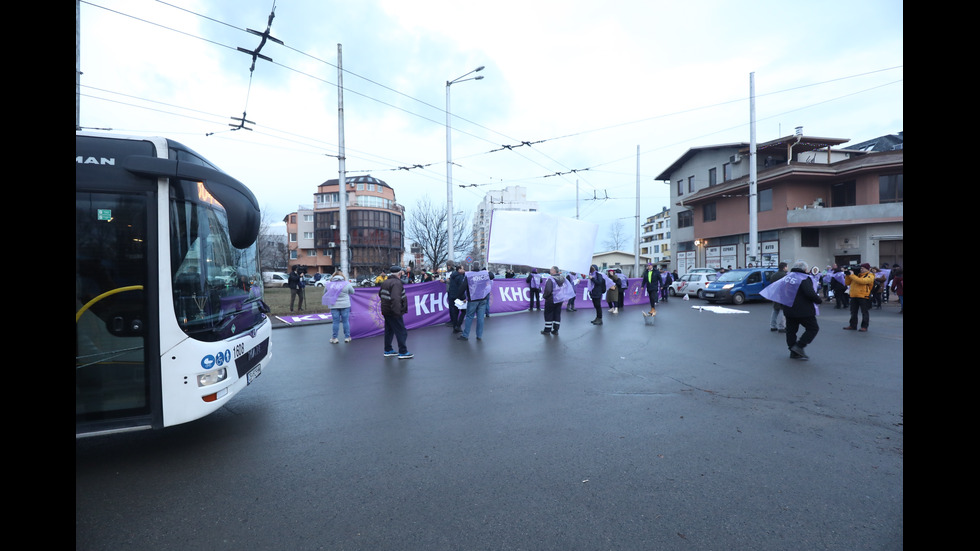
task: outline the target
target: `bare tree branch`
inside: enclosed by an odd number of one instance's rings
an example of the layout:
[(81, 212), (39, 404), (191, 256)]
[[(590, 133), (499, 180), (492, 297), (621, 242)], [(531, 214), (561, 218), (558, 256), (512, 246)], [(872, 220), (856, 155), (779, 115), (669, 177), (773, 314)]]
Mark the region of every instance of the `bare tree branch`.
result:
[[(407, 223), (406, 235), (410, 241), (415, 243), (421, 248), (424, 260), (431, 268), (438, 268), (445, 264), (448, 254), (447, 217), (447, 210), (445, 205), (435, 206), (426, 195), (418, 200)], [(472, 232), (466, 230), (466, 225), (467, 216), (462, 212), (456, 212), (454, 218), (454, 252), (457, 260), (459, 256), (472, 248), (473, 241)]]

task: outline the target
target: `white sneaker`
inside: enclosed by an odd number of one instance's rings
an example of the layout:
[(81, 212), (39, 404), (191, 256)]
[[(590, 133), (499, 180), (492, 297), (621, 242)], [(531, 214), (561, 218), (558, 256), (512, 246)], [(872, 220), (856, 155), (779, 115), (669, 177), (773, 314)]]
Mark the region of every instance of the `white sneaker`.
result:
[(346, 343), (350, 343), (352, 339), (349, 337), (348, 337), (344, 339), (345, 344)]
[(331, 338), (329, 342), (334, 344), (339, 343), (339, 340), (336, 338)]

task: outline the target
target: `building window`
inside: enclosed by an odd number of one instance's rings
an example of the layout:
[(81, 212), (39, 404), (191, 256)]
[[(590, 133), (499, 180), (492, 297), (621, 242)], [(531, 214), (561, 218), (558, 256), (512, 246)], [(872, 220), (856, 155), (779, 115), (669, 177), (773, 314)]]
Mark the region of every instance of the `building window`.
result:
[(733, 171), (731, 163), (723, 163), (723, 181), (730, 181), (733, 177)]
[(677, 223), (680, 228), (693, 226), (693, 211), (680, 211), (677, 216)]
[(831, 191), (831, 207), (856, 206), (856, 185), (855, 180), (841, 183), (833, 184)]
[(887, 175), (879, 176), (879, 203), (888, 203), (903, 202), (903, 174)]
[(289, 233), (289, 240), (291, 243), (295, 243), (297, 240), (297, 234), (295, 233)]
[(694, 176), (690, 176), (688, 179), (688, 192), (694, 193), (695, 189), (695, 180)]
[(708, 183), (709, 187), (717, 185), (717, 173), (716, 168), (710, 168), (708, 174)]
[(677, 180), (676, 185), (677, 195), (679, 196), (684, 194), (683, 185), (683, 181), (684, 180), (681, 179)]
[(708, 222), (716, 220), (716, 203), (712, 202), (703, 205), (702, 209), (703, 213), (703, 222)]
[(819, 229), (815, 228), (801, 228), (801, 247), (819, 247)]
[(773, 195), (771, 187), (770, 189), (763, 189), (758, 192), (758, 203), (757, 207), (759, 212), (770, 211), (773, 207)]

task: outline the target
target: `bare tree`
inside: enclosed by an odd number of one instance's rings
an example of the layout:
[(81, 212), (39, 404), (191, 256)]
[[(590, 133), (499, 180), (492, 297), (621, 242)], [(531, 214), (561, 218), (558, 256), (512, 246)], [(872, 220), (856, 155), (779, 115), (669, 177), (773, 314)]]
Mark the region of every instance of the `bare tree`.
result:
[[(419, 199), (408, 221), (406, 232), (406, 237), (419, 245), (426, 263), (434, 269), (439, 269), (448, 259), (447, 210), (445, 205), (439, 206), (433, 205), (427, 196)], [(457, 257), (452, 260), (457, 260), (461, 251), (465, 252), (472, 248), (473, 240), (472, 232), (466, 230), (466, 225), (467, 216), (462, 212), (456, 212), (454, 216), (454, 251)]]
[(270, 211), (268, 207), (261, 209), (261, 215), (259, 235), (257, 241), (259, 258), (262, 269), (269, 269), (275, 271), (284, 271), (288, 265), (288, 258), (289, 254), (286, 236), (275, 233), (271, 231), (271, 223), (268, 217)]
[(611, 226), (607, 240), (602, 243), (609, 250), (625, 250), (625, 247), (631, 242), (625, 231), (623, 223), (619, 220), (618, 220)]

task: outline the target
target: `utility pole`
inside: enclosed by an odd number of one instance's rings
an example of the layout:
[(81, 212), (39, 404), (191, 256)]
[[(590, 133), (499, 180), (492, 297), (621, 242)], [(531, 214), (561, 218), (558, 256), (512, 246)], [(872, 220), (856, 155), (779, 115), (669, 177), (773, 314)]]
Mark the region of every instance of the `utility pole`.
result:
[(746, 262), (752, 262), (755, 266), (758, 252), (758, 222), (757, 181), (756, 142), (755, 93), (754, 71), (750, 75), (750, 138), (749, 161), (749, 250), (746, 255)]
[(639, 277), (640, 273), (640, 253), (641, 249), (640, 244), (640, 146), (637, 144), (636, 189), (636, 216), (635, 239), (635, 252), (634, 277)]
[(340, 233), (340, 246), (339, 250), (341, 270), (346, 278), (351, 278), (353, 274), (349, 273), (348, 234), (345, 165), (344, 111), (343, 100), (342, 44), (338, 44), (337, 48), (338, 54), (338, 100), (339, 150), (339, 176), (338, 180), (339, 186), (339, 211)]

